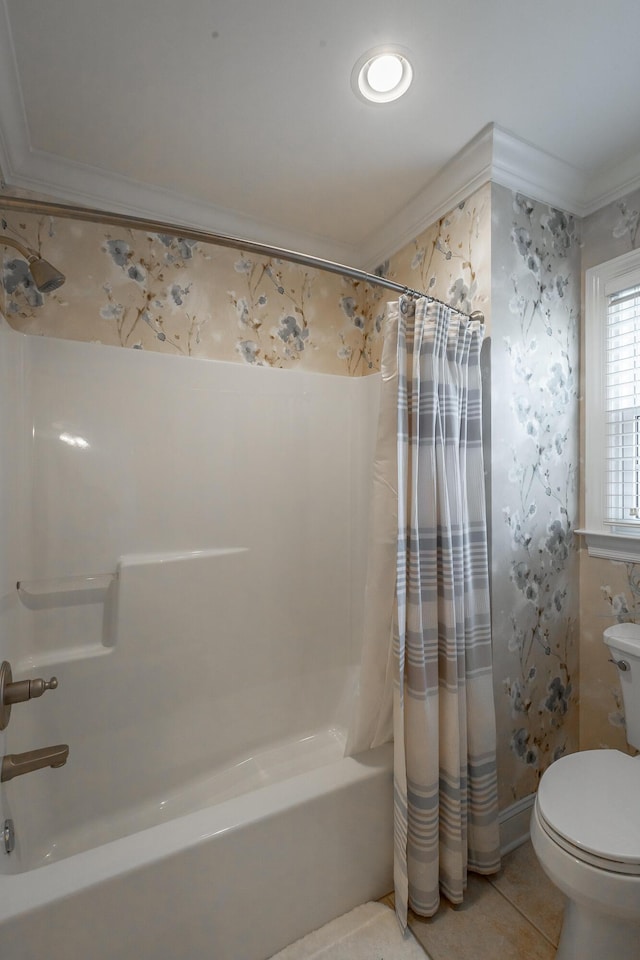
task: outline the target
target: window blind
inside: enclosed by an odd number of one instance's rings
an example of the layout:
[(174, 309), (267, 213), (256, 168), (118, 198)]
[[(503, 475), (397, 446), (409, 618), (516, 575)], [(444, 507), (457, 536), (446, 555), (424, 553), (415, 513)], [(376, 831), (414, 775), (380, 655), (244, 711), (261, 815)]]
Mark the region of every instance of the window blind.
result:
[(605, 520), (610, 523), (640, 524), (640, 284), (614, 293), (607, 298), (607, 310), (605, 373), (605, 423), (606, 437), (605, 496)]

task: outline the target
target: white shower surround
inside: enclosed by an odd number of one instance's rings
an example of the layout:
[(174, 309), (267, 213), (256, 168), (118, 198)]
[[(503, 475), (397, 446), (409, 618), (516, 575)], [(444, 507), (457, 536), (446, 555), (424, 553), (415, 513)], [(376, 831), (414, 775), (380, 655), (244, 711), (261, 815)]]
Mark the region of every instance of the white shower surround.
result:
[[(353, 379), (173, 357), (17, 334), (3, 322), (0, 331), (0, 435), (4, 453), (0, 465), (2, 658), (11, 660), (15, 677), (58, 675), (59, 688), (33, 703), (16, 705), (0, 745), (7, 754), (65, 741), (71, 746), (68, 766), (20, 777), (0, 788), (0, 815), (14, 818), (19, 843), (11, 856), (1, 855), (0, 888), (7, 937), (35, 930), (16, 956), (33, 957), (45, 928), (60, 912), (63, 891), (74, 892), (63, 911), (80, 946), (91, 925), (139, 910), (143, 925), (123, 924), (140, 957), (160, 958), (171, 940), (164, 898), (172, 896), (175, 929), (189, 927), (190, 902), (201, 919), (197, 935), (219, 958), (240, 956), (224, 917), (241, 916), (257, 869), (261, 879), (253, 894), (273, 910), (274, 922), (242, 955), (260, 960), (312, 927), (391, 887), (390, 750), (371, 760), (339, 760), (359, 646), (363, 602), (368, 496), (379, 378)], [(268, 864), (276, 835), (285, 856)], [(298, 892), (300, 901), (282, 910), (276, 904)], [(336, 863), (343, 863), (346, 882), (336, 883)]]

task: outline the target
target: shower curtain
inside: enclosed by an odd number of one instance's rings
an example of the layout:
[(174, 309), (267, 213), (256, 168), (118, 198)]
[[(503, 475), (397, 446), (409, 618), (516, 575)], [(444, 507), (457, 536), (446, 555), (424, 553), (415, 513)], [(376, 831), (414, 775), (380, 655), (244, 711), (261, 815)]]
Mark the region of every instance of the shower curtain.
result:
[[(441, 892), (453, 903), (462, 902), (468, 870), (489, 874), (500, 866), (490, 619), (481, 424), (480, 351), (484, 326), (427, 297), (416, 301), (405, 297), (387, 307), (383, 366), (382, 410), (376, 457), (376, 487), (373, 524), (381, 513), (380, 502), (394, 503), (395, 603), (393, 599), (393, 573), (388, 570), (390, 547), (388, 532), (371, 536), (367, 599), (369, 623), (365, 625), (362, 680), (348, 747), (354, 753), (389, 738), (391, 712), (394, 743), (394, 875), (397, 917), (405, 928), (408, 907), (426, 917), (437, 911)], [(392, 597), (389, 610), (383, 610), (380, 593), (370, 575), (386, 562)], [(394, 450), (389, 448), (389, 408), (395, 421)], [(375, 599), (380, 609), (370, 612), (370, 602)]]

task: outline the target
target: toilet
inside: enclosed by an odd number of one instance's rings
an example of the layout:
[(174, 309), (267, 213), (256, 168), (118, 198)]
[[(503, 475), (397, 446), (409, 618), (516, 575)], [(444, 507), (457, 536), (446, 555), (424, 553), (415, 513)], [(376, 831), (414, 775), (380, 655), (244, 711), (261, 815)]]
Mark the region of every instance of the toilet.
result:
[[(531, 820), (531, 839), (534, 850), (546, 874), (567, 899), (556, 960), (637, 960), (640, 956), (640, 755), (632, 757), (617, 750), (603, 749), (584, 751), (567, 755), (554, 762), (541, 777)], [(628, 744), (640, 750), (640, 624), (626, 623), (609, 627), (604, 633), (604, 640), (617, 667), (623, 696)]]

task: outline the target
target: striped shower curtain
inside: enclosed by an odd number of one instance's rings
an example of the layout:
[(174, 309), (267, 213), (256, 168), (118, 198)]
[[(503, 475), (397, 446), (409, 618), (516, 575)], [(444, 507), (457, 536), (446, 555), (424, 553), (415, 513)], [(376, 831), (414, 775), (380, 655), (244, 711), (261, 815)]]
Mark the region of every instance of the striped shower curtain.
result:
[(462, 902), (468, 870), (486, 874), (495, 872), (500, 866), (497, 798), (496, 749), (481, 423), (480, 351), (484, 325), (426, 297), (415, 301), (405, 297), (389, 306), (389, 329), (397, 329), (397, 451), (398, 519), (396, 578), (396, 611), (393, 635), (395, 685), (393, 695), (395, 821), (394, 825), (396, 909), (401, 926), (406, 926), (408, 906), (422, 916), (434, 915), (442, 892), (452, 903)]

